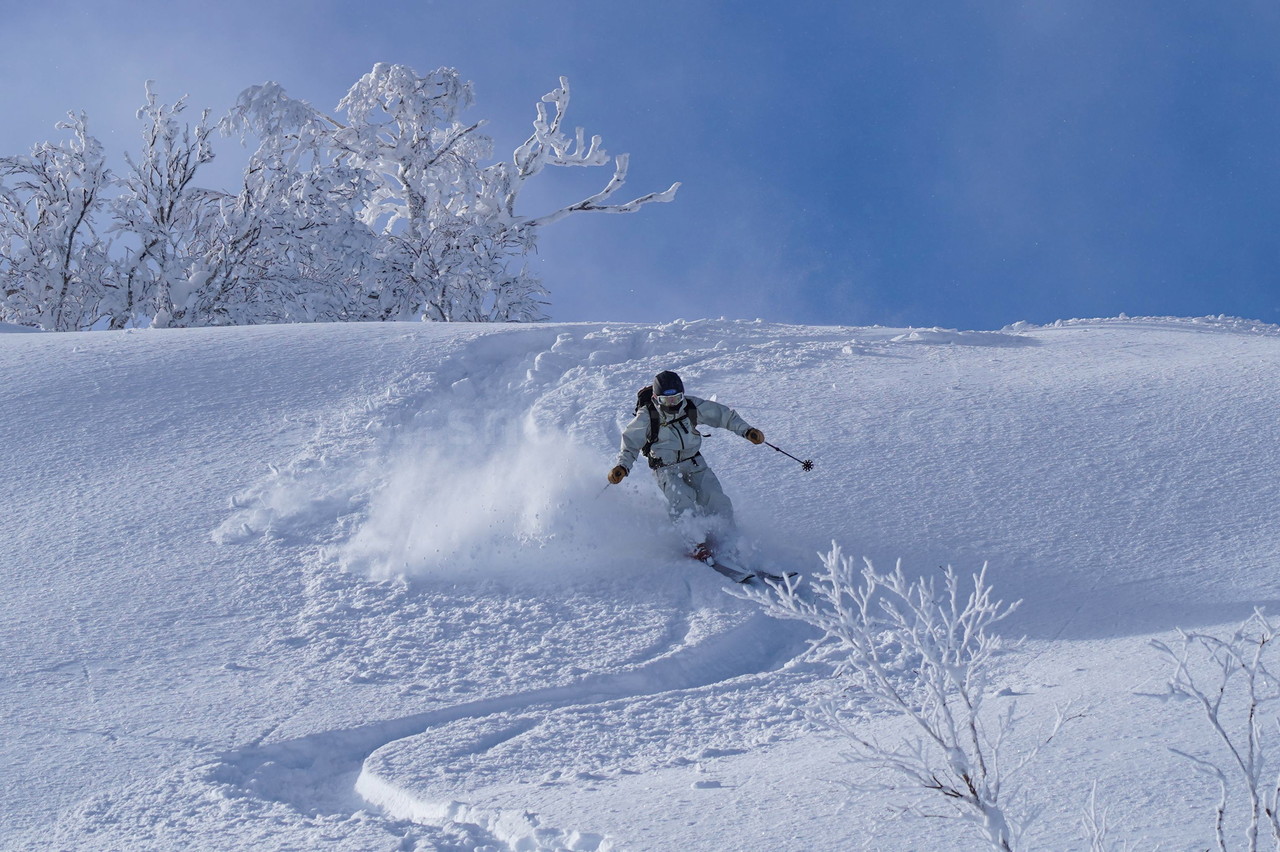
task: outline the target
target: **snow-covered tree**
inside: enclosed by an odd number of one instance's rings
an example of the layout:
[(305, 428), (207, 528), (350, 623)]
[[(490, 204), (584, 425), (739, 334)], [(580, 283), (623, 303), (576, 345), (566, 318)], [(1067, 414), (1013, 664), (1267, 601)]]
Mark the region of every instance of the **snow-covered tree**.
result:
[(71, 131), (71, 139), (62, 143), (45, 143), (34, 148), (30, 156), (0, 157), (0, 320), (33, 325), (60, 331), (87, 329), (96, 323), (113, 274), (109, 246), (99, 233), (96, 220), (106, 200), (105, 195), (113, 180), (99, 142), (88, 133), (86, 115), (73, 113), (56, 128)]
[[(472, 103), (472, 87), (449, 67), (421, 76), (405, 65), (378, 64), (351, 88), (330, 117), (271, 83), (250, 87), (218, 126), (223, 132), (258, 139), (239, 190), (230, 193), (198, 187), (197, 173), (214, 158), (208, 110), (193, 125), (185, 120), (186, 98), (163, 104), (147, 82), (141, 152), (126, 156), (129, 172), (116, 184), (106, 168), (100, 144), (86, 133), (83, 115), (59, 126), (75, 133), (68, 144), (41, 146), (31, 156), (0, 159), (0, 318), (63, 330), (105, 325), (191, 326), (291, 321), (379, 320), (528, 321), (543, 319), (546, 293), (526, 263), (540, 228), (578, 212), (624, 213), (673, 198), (679, 185), (623, 203), (608, 203), (626, 180), (627, 155), (612, 158), (580, 129), (571, 137), (560, 128), (570, 99), (566, 80), (539, 103), (533, 133), (508, 162), (491, 163), (492, 141), (460, 116)], [(600, 192), (547, 214), (527, 216), (516, 210), (520, 189), (548, 166), (604, 166), (613, 163), (613, 176)], [(112, 233), (113, 245), (98, 235)]]
[(364, 318), (359, 300), (360, 274), (371, 250), (372, 234), (350, 215), (349, 202), (361, 195), (358, 178), (316, 168), (296, 170), (277, 159), (268, 160), (255, 156), (246, 172), (244, 187), (237, 197), (220, 202), (217, 215), (205, 225), (187, 295), (187, 324), (214, 325), (301, 321), (334, 321)]
[[(1036, 746), (1014, 755), (1006, 743), (1019, 718), (1012, 703), (1001, 712), (988, 708), (996, 662), (1006, 646), (992, 628), (1016, 607), (994, 600), (983, 570), (972, 578), (972, 589), (966, 592), (950, 567), (941, 576), (941, 589), (931, 577), (909, 582), (899, 564), (891, 573), (878, 572), (868, 560), (858, 565), (835, 545), (823, 558), (824, 568), (805, 590), (793, 580), (763, 588), (745, 587), (740, 595), (760, 604), (771, 616), (809, 623), (820, 632), (812, 651), (814, 658), (832, 665), (835, 678), (832, 694), (814, 703), (813, 720), (840, 736), (848, 748), (843, 757), (859, 769), (846, 785), (853, 790), (898, 794), (908, 815), (949, 816), (973, 824), (991, 850), (1013, 850), (1035, 813), (1017, 795), (1019, 774), (1055, 734), (1065, 717), (1062, 712)], [(872, 733), (872, 719), (886, 715), (908, 720), (909, 734), (883, 738)]]
[(341, 159), (329, 146), (333, 121), (303, 102), (290, 99), (277, 84), (266, 84), (246, 90), (220, 126), (225, 135), (256, 136), (261, 140), (246, 169), (243, 191), (237, 203), (236, 218), (245, 223), (256, 223), (253, 249), (249, 254), (260, 267), (258, 286), (232, 289), (240, 322), (315, 321), (359, 320), (372, 318), (362, 294), (375, 263), (375, 236), (359, 217), (374, 187), (369, 175)]
[(593, 166), (610, 162), (597, 136), (586, 147), (581, 129), (572, 140), (559, 129), (568, 101), (567, 82), (543, 99), (556, 106), (553, 118), (540, 103), (532, 137), (516, 151), (513, 163), (483, 164), (492, 154), (492, 141), (479, 131), (485, 122), (464, 123), (459, 117), (473, 103), (472, 88), (453, 68), (440, 68), (422, 77), (404, 65), (378, 64), (354, 85), (337, 107), (344, 120), (327, 116), (270, 83), (245, 90), (224, 125), (227, 129), (252, 133), (286, 159), (325, 158), (359, 172), (370, 184), (358, 214), (378, 236), (374, 261), (364, 278), (364, 306), (371, 318), (476, 321), (534, 320), (542, 318), (545, 292), (521, 260), (535, 247), (537, 229), (576, 212), (632, 212), (647, 203), (672, 200), (678, 185), (616, 206), (604, 203), (625, 182), (627, 157), (616, 157), (614, 176), (600, 193), (542, 216), (524, 217), (516, 213), (516, 202), (523, 183), (548, 165)]
[(199, 167), (213, 159), (210, 141), (213, 130), (206, 110), (194, 128), (181, 120), (185, 98), (170, 107), (159, 102), (148, 82), (146, 104), (138, 113), (144, 121), (143, 150), (138, 159), (128, 158), (131, 171), (115, 207), (118, 231), (133, 237), (123, 259), (113, 327), (146, 318), (158, 326), (191, 326), (350, 319), (357, 314), (356, 276), (371, 248), (371, 236), (352, 211), (363, 203), (362, 179), (350, 168), (297, 157), (298, 152), (282, 150), (274, 135), (250, 158), (239, 193), (231, 194), (199, 188), (193, 182)]
[(185, 97), (170, 105), (160, 103), (149, 80), (146, 85), (146, 103), (136, 114), (144, 122), (142, 151), (137, 158), (125, 153), (130, 170), (123, 182), (125, 190), (114, 204), (115, 230), (131, 237), (120, 260), (121, 273), (110, 302), (111, 328), (123, 328), (126, 324), (153, 321), (159, 326), (187, 319), (187, 300), (190, 279), (198, 266), (197, 247), (224, 194), (198, 188), (192, 183), (200, 166), (212, 161), (210, 114), (206, 109), (194, 128), (179, 119), (186, 108)]

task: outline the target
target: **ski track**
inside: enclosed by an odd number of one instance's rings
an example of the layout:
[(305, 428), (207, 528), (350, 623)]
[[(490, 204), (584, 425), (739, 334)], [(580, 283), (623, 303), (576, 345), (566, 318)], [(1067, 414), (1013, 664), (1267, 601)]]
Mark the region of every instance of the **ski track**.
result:
[[(808, 629), (754, 612), (729, 629), (694, 637), (687, 583), (683, 616), (618, 670), (591, 675), (572, 683), (480, 699), (395, 719), (242, 748), (219, 756), (206, 776), (211, 783), (231, 786), (252, 797), (289, 806), (304, 815), (350, 816), (372, 807), (390, 820), (437, 826), (461, 826), (483, 849), (494, 843), (515, 850), (607, 850), (616, 848), (603, 833), (541, 826), (537, 816), (516, 808), (478, 809), (454, 798), (400, 788), (382, 773), (382, 753), (389, 745), (435, 733), (451, 723), (515, 715), (525, 717), (468, 746), (476, 756), (537, 727), (545, 715), (567, 708), (588, 709), (639, 698), (703, 689), (776, 670), (798, 658), (807, 649)], [(679, 343), (684, 371), (725, 354), (713, 333), (705, 346), (690, 348), (677, 329), (584, 329), (583, 333), (531, 330), (516, 334), (475, 334), (456, 355), (427, 369), (410, 368), (373, 399), (339, 414), (294, 461), (231, 500), (236, 511), (214, 534), (223, 543), (240, 543), (266, 534), (279, 541), (334, 540), (323, 528), (342, 524), (344, 515), (366, 511), (372, 495), (385, 482), (356, 471), (377, 465), (401, 443), (426, 430), (465, 425), (483, 432), (494, 427), (471, 401), (513, 394), (523, 397), (533, 426), (567, 431), (576, 438), (597, 443), (602, 422), (609, 447), (617, 441), (605, 416), (613, 408), (583, 411), (581, 382), (595, 387), (613, 375), (654, 372), (666, 363), (666, 342)], [(452, 739), (428, 740), (427, 752), (449, 750)], [(752, 357), (767, 359), (773, 342), (764, 339)], [(336, 445), (346, 445), (346, 458), (334, 458)], [(478, 374), (475, 364), (503, 366)]]
[[(790, 624), (779, 630), (766, 615), (755, 613), (732, 628), (623, 672), (591, 676), (575, 683), (473, 701), (407, 717), (238, 750), (220, 757), (214, 775), (218, 782), (232, 784), (256, 796), (290, 805), (305, 814), (350, 814), (371, 805), (393, 819), (440, 825), (447, 823), (472, 824), (511, 848), (546, 850), (613, 848), (602, 835), (539, 826), (536, 817), (517, 810), (485, 812), (451, 798), (435, 800), (398, 787), (379, 773), (379, 751), (391, 743), (427, 734), (452, 722), (511, 714), (533, 714), (516, 724), (471, 745), (469, 751), (478, 755), (537, 726), (541, 717), (559, 708), (585, 708), (625, 700), (710, 687), (743, 677), (777, 670), (804, 652), (810, 637), (802, 627)], [(427, 747), (444, 751), (454, 744), (443, 740)]]

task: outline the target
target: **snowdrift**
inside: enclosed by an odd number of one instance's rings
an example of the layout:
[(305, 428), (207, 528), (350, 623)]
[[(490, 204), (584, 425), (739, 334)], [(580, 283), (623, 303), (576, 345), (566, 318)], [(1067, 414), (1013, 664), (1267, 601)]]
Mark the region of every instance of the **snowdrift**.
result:
[(723, 432), (704, 444), (759, 564), (808, 570), (830, 543), (918, 573), (983, 565), (1001, 597), (1025, 601), (1007, 630), (1029, 637), (1001, 692), (1035, 719), (1071, 697), (1091, 706), (1067, 745), (1045, 757), (1034, 786), (1048, 804), (1036, 838), (1050, 848), (1078, 848), (1078, 815), (1095, 780), (1120, 836), (1180, 849), (1210, 845), (1213, 791), (1164, 747), (1210, 748), (1185, 709), (1143, 697), (1161, 686), (1147, 640), (1178, 628), (1228, 624), (1277, 599), (1278, 432), (1270, 403), (1280, 394), (1280, 332), (1273, 326), (1220, 318), (1079, 321), (987, 331), (786, 326), (724, 321), (514, 326), (396, 325), (299, 326), (80, 334), (0, 334), (3, 595), (1, 704), (13, 735), (0, 750), (0, 848), (679, 849), (839, 849), (863, 842), (880, 849), (965, 849), (956, 826), (884, 820), (890, 801), (841, 801), (837, 748), (808, 728), (799, 709), (825, 683), (825, 673), (803, 661), (806, 635), (725, 594), (721, 577), (686, 559), (645, 470), (606, 490), (604, 480), (638, 385), (663, 368), (680, 371), (689, 390), (734, 406), (775, 444), (818, 462), (813, 471)]

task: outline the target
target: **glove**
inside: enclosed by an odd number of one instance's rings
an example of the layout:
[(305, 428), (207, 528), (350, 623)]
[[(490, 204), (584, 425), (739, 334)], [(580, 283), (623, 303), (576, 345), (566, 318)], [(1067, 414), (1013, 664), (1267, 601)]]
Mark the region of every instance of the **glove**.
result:
[(629, 473), (628, 469), (621, 465), (617, 465), (611, 469), (608, 475), (608, 480), (610, 484), (619, 484)]
[(758, 445), (764, 443), (765, 437), (763, 433), (758, 429), (754, 428), (748, 428), (743, 436), (752, 443)]

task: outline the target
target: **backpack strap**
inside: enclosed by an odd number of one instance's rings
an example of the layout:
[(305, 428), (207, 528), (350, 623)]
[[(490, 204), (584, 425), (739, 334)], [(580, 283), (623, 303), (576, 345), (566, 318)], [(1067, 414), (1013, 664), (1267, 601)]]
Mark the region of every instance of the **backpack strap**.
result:
[[(646, 441), (641, 450), (642, 455), (650, 460), (651, 467), (654, 461), (650, 456), (651, 447), (657, 440), (660, 427), (660, 420), (656, 405), (650, 399), (645, 405), (649, 415), (649, 425), (646, 437)], [(696, 405), (690, 400), (686, 398), (682, 415), (671, 420), (671, 425), (683, 419), (688, 419), (691, 431), (696, 431), (698, 423), (698, 413)]]
[(660, 428), (659, 415), (655, 405), (650, 400), (645, 407), (649, 416), (649, 424), (646, 437), (646, 441), (641, 450), (642, 455), (646, 458), (650, 458), (650, 452), (652, 445), (656, 442)]

